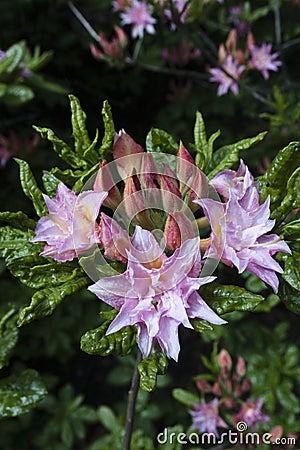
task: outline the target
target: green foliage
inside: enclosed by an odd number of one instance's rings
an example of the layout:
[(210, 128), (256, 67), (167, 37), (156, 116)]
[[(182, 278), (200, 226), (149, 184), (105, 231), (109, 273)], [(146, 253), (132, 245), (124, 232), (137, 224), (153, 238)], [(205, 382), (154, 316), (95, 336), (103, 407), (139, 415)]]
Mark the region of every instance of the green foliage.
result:
[(53, 310), (58, 306), (65, 297), (78, 291), (89, 284), (89, 279), (84, 275), (78, 276), (78, 272), (74, 270), (72, 278), (71, 278), (66, 282), (60, 284), (56, 287), (50, 287), (39, 290), (33, 295), (30, 305), (22, 309), (19, 315), (18, 325), (22, 326), (31, 322), (32, 321), (46, 316), (52, 314)]
[(270, 207), (272, 212), (271, 217), (280, 222), (287, 216), (290, 211), (300, 205), (299, 194), (300, 170), (299, 172), (300, 158), (300, 146), (299, 142), (293, 142), (278, 152), (270, 166), (263, 176), (259, 177), (259, 186), (261, 201), (265, 201), (268, 195), (270, 195)]
[(208, 178), (210, 179), (214, 177), (218, 173), (223, 170), (230, 169), (233, 165), (239, 161), (240, 156), (240, 152), (247, 150), (255, 144), (261, 141), (265, 136), (267, 132), (260, 132), (257, 136), (250, 138), (243, 139), (239, 141), (232, 144), (226, 145), (220, 148), (213, 153), (211, 161), (209, 168)]
[(96, 354), (102, 356), (106, 356), (110, 354), (125, 356), (125, 355), (129, 354), (136, 343), (136, 331), (134, 327), (124, 327), (118, 332), (107, 335), (105, 334), (111, 321), (109, 320), (104, 322), (101, 326), (93, 330), (88, 331), (81, 337), (81, 349), (89, 354)]
[(14, 375), (0, 380), (0, 396), (1, 400), (0, 407), (0, 418), (13, 417), (28, 412), (33, 408), (46, 396), (47, 392), (43, 383), (36, 371), (31, 369), (27, 369), (18, 376)]
[(199, 403), (200, 400), (198, 396), (186, 390), (179, 388), (175, 388), (177, 389), (173, 389), (172, 394), (175, 399), (176, 400), (188, 407), (192, 407), (194, 403)]
[(31, 200), (36, 211), (39, 216), (44, 216), (47, 212), (47, 208), (43, 199), (42, 192), (38, 187), (37, 183), (33, 175), (29, 165), (26, 161), (17, 158), (15, 159), (19, 166), (20, 170), (20, 181), (24, 192), (27, 197)]
[(178, 149), (179, 147), (176, 141), (170, 134), (163, 130), (156, 128), (152, 128), (147, 135), (146, 140), (146, 150), (149, 152), (167, 153), (170, 154), (177, 155)]
[(264, 300), (263, 296), (251, 292), (241, 287), (228, 285), (221, 285), (215, 282), (202, 286), (200, 290), (201, 295), (213, 310), (219, 315), (221, 315), (235, 311), (253, 311), (259, 303)]
[(70, 449), (74, 448), (75, 441), (84, 439), (87, 433), (86, 426), (89, 424), (96, 423), (98, 419), (95, 409), (87, 405), (82, 404), (84, 399), (82, 395), (75, 396), (72, 386), (67, 383), (59, 392), (57, 398), (53, 395), (48, 395), (39, 406), (39, 410), (46, 413), (50, 416), (43, 433), (35, 436), (35, 444), (44, 449), (49, 450), (59, 443), (63, 444), (63, 449)]
[(159, 350), (156, 350), (153, 354), (142, 360), (142, 362), (138, 365), (138, 369), (140, 376), (140, 387), (144, 390), (150, 392), (154, 390), (156, 386), (157, 382), (157, 375), (164, 375), (166, 372), (168, 366), (168, 362), (167, 358), (165, 354)]
[(56, 83), (49, 83), (43, 76), (33, 73), (38, 71), (46, 65), (52, 57), (52, 51), (48, 51), (41, 54), (40, 47), (36, 46), (32, 55), (24, 39), (14, 44), (7, 49), (0, 61), (0, 102), (9, 107), (19, 107), (31, 100), (35, 97), (34, 87), (36, 87), (62, 94), (67, 91)]
[(0, 369), (7, 365), (8, 365), (9, 359), (17, 343), (19, 336), (19, 331), (16, 325), (18, 315), (16, 313), (15, 309), (11, 308), (0, 320)]
[(115, 129), (112, 115), (111, 108), (108, 102), (104, 101), (102, 110), (102, 114), (104, 125), (104, 135), (103, 137), (101, 146), (99, 150), (99, 154), (102, 160), (104, 160), (108, 158), (108, 157), (111, 153), (115, 136)]
[(205, 125), (202, 114), (197, 110), (196, 116), (196, 120), (194, 130), (194, 148), (196, 152), (195, 161), (198, 166), (206, 173), (210, 166), (213, 153), (213, 145), (215, 140), (219, 137), (221, 132), (219, 130), (212, 134), (208, 140), (206, 134)]
[(268, 98), (275, 112), (273, 113), (262, 113), (260, 116), (269, 120), (272, 128), (290, 127), (292, 125), (296, 124), (300, 116), (300, 102), (292, 104), (291, 100), (286, 97), (280, 90), (279, 86), (275, 85), (273, 88), (273, 98)]

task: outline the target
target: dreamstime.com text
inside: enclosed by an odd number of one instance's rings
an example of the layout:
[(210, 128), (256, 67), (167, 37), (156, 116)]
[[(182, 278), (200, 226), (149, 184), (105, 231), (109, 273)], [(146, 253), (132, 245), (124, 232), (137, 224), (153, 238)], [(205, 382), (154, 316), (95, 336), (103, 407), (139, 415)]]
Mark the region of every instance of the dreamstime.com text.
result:
[(237, 430), (228, 430), (224, 432), (218, 437), (215, 434), (206, 432), (199, 434), (195, 432), (183, 433), (185, 432), (171, 432), (169, 433), (167, 428), (157, 435), (157, 442), (160, 444), (172, 444), (177, 443), (183, 445), (187, 444), (192, 445), (219, 445), (225, 443), (232, 445), (240, 444), (241, 445), (285, 445), (294, 446), (296, 443), (296, 437), (287, 437), (273, 438), (271, 433), (266, 433), (260, 434), (256, 432), (245, 432), (247, 428), (247, 424), (244, 422), (239, 422), (237, 425)]

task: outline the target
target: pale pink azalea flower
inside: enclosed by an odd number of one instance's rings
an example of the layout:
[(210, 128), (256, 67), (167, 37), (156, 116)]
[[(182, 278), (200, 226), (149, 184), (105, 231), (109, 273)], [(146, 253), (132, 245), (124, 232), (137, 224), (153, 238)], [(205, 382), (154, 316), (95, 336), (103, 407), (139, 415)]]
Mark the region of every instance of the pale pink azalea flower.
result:
[(121, 13), (122, 25), (132, 25), (132, 38), (143, 38), (144, 32), (145, 31), (150, 34), (155, 34), (155, 29), (153, 25), (156, 23), (156, 19), (151, 16), (152, 10), (151, 5), (148, 5), (142, 1), (133, 0), (131, 5), (125, 12)]
[(77, 196), (72, 190), (68, 188), (61, 182), (57, 189), (56, 196), (53, 200), (46, 195), (43, 195), (49, 214), (38, 221), (35, 231), (35, 236), (32, 241), (34, 242), (45, 241), (46, 244), (40, 256), (50, 257), (57, 261), (62, 262), (73, 260), (77, 255), (82, 254), (99, 242), (98, 235), (98, 227), (96, 220), (102, 203), (107, 196), (107, 192), (85, 191)]
[[(214, 187), (218, 194), (222, 195), (224, 199), (228, 200), (230, 196), (230, 192), (233, 192), (237, 199), (240, 200), (244, 197), (248, 188), (252, 188), (248, 192), (247, 198), (251, 199), (250, 204), (246, 205), (245, 198), (243, 206), (246, 209), (252, 209), (259, 206), (258, 182), (254, 181), (254, 178), (245, 163), (241, 159), (239, 169), (236, 171), (230, 169), (219, 172), (210, 182), (210, 185)], [(251, 195), (249, 198), (248, 196), (251, 191)]]
[(219, 408), (218, 399), (214, 398), (211, 402), (207, 403), (202, 399), (201, 403), (192, 405), (194, 409), (189, 411), (192, 417), (192, 425), (191, 429), (197, 430), (203, 433), (211, 433), (218, 437), (220, 436), (217, 429), (218, 427), (225, 428), (229, 427), (219, 415)]
[(261, 72), (264, 78), (267, 79), (269, 78), (269, 71), (278, 71), (278, 69), (282, 64), (282, 62), (278, 60), (278, 53), (271, 53), (272, 48), (272, 44), (263, 43), (261, 47), (253, 45), (250, 47), (251, 57), (248, 64), (253, 68)]
[(136, 325), (138, 330), (138, 345), (143, 356), (146, 357), (154, 351), (155, 343), (159, 344), (163, 352), (169, 357), (177, 361), (180, 348), (178, 336), (178, 328), (181, 323), (188, 328), (193, 328), (188, 318), (201, 318), (215, 324), (221, 324), (225, 323), (204, 301), (197, 292), (200, 286), (212, 281), (216, 277), (208, 277), (198, 278), (201, 266), (199, 244), (199, 238), (188, 239), (168, 258), (150, 232), (137, 226), (131, 241), (130, 248), (127, 252), (128, 262), (126, 271), (122, 274), (101, 279), (88, 288), (101, 299), (119, 311), (118, 316), (111, 322), (106, 334), (114, 333), (126, 326)]
[(230, 90), (236, 95), (239, 93), (238, 84), (235, 80), (239, 80), (241, 75), (245, 68), (245, 65), (239, 65), (234, 59), (233, 61), (232, 55), (228, 55), (222, 65), (223, 69), (234, 78), (230, 78), (224, 71), (219, 68), (211, 68), (209, 71), (211, 75), (213, 75), (210, 79), (211, 82), (219, 83), (217, 94), (219, 96), (226, 94)]
[(271, 257), (278, 252), (290, 252), (288, 245), (275, 234), (266, 234), (274, 227), (275, 220), (269, 220), (270, 212), (270, 197), (264, 203), (253, 209), (248, 206), (257, 202), (255, 198), (253, 202), (253, 188), (249, 187), (241, 200), (238, 199), (234, 192), (230, 192), (229, 200), (226, 204), (210, 199), (195, 200), (202, 207), (205, 214), (209, 220), (212, 231), (210, 244), (204, 256), (220, 260), (225, 264), (229, 266), (236, 266), (240, 274), (246, 270), (248, 270), (256, 275), (273, 288), (274, 292), (277, 292), (279, 282), (275, 272), (283, 273), (283, 268)]
[(253, 428), (253, 430), (257, 430), (259, 423), (265, 423), (270, 421), (270, 417), (265, 414), (261, 411), (263, 403), (263, 399), (259, 399), (255, 402), (248, 399), (243, 405), (240, 411), (234, 416), (233, 420), (236, 425), (239, 422), (246, 422), (247, 426)]

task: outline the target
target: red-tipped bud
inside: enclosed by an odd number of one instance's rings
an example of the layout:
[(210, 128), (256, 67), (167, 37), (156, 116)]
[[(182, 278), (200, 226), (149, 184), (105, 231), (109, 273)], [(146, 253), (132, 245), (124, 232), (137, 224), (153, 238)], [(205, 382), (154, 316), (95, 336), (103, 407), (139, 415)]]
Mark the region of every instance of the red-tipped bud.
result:
[(255, 45), (255, 40), (253, 35), (252, 32), (249, 32), (247, 36), (246, 45), (246, 50), (245, 54), (248, 56), (251, 52), (251, 48)]
[(172, 182), (171, 182), (169, 176), (159, 175), (159, 179), (161, 191), (161, 196), (164, 209), (169, 212), (173, 212), (182, 208), (182, 201), (180, 192), (176, 185)]
[(111, 174), (109, 166), (105, 160), (101, 164), (95, 180), (94, 187), (94, 191), (100, 192), (107, 191), (108, 195), (103, 204), (105, 206), (114, 209), (120, 204), (121, 200), (121, 195), (117, 186), (116, 186)]
[(167, 247), (171, 250), (174, 250), (180, 247), (181, 243), (181, 239), (180, 230), (177, 224), (175, 219), (170, 215), (168, 215), (168, 217), (166, 221), (164, 232), (164, 236), (166, 243)]
[(249, 391), (251, 388), (251, 384), (250, 380), (246, 379), (244, 380), (243, 381), (242, 386), (242, 390), (245, 391)]
[(232, 54), (235, 52), (237, 41), (237, 31), (236, 29), (232, 29), (230, 32), (226, 41), (226, 47), (229, 53)]
[(164, 231), (164, 235), (167, 247), (172, 250), (179, 248), (182, 243), (187, 240), (195, 237), (195, 233), (192, 226), (191, 221), (187, 217), (182, 211), (176, 211), (171, 214), (167, 218)]
[(116, 134), (114, 141), (113, 152), (113, 156), (115, 160), (122, 157), (135, 154), (144, 152), (144, 148), (134, 141), (132, 137), (123, 130), (120, 131), (120, 132)]
[(241, 377), (243, 377), (246, 373), (246, 367), (244, 359), (242, 357), (238, 357), (237, 363), (236, 366), (236, 373)]
[(225, 406), (229, 409), (233, 409), (236, 405), (236, 402), (231, 398), (226, 398), (222, 400), (224, 401), (223, 402)]
[(237, 398), (241, 397), (243, 390), (242, 392), (242, 388), (240, 384), (237, 384), (234, 389), (234, 393)]
[(152, 224), (149, 218), (146, 204), (141, 189), (140, 181), (135, 173), (134, 169), (132, 176), (128, 177), (125, 184), (124, 191), (123, 195), (124, 199), (125, 210), (128, 217), (135, 223), (145, 228), (152, 228)]
[(104, 249), (104, 255), (113, 260), (119, 260), (117, 261), (127, 262), (127, 255), (126, 250), (129, 250), (130, 246), (130, 240), (127, 232), (122, 228), (119, 225), (116, 221), (103, 213), (101, 213), (101, 218), (99, 226), (99, 237), (100, 243)]
[(231, 369), (232, 365), (232, 360), (230, 355), (227, 350), (223, 349), (222, 349), (219, 354), (218, 357), (218, 361), (220, 368), (224, 369), (227, 371), (229, 371)]
[(197, 168), (195, 162), (190, 154), (181, 141), (180, 143), (177, 160), (177, 177), (179, 181), (180, 191), (183, 197), (189, 191), (189, 187), (192, 183), (195, 177)]
[(119, 27), (115, 25), (115, 36), (109, 41), (103, 32), (99, 32), (99, 43), (103, 51), (100, 51), (93, 43), (90, 47), (93, 56), (97, 59), (103, 60), (107, 62), (110, 66), (114, 67), (121, 68), (125, 65), (126, 53), (126, 49), (128, 42), (127, 36), (123, 30)]
[(223, 43), (219, 45), (218, 56), (219, 61), (221, 64), (225, 62), (226, 59), (228, 54), (227, 53), (227, 52)]
[(199, 378), (196, 381), (196, 385), (199, 390), (203, 392), (207, 393), (212, 391), (212, 389), (211, 385), (204, 380)]
[(239, 64), (243, 64), (244, 62), (244, 54), (242, 50), (241, 49), (237, 49), (236, 52), (236, 60), (238, 63)]
[(221, 396), (222, 393), (221, 392), (220, 386), (218, 382), (215, 382), (212, 389), (213, 394), (217, 396)]
[(272, 436), (270, 440), (272, 441), (270, 442), (275, 442), (282, 437), (283, 431), (283, 430), (282, 426), (278, 425), (274, 427), (270, 430), (270, 433)]
[(226, 390), (228, 393), (232, 392), (232, 383), (231, 379), (227, 379), (225, 383)]

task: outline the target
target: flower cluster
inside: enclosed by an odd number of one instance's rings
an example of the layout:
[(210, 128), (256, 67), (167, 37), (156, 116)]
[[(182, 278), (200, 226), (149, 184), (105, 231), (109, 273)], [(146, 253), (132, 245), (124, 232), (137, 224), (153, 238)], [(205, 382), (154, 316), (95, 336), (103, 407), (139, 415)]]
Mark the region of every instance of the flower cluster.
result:
[[(271, 418), (262, 411), (263, 401), (261, 398), (255, 401), (250, 399), (251, 391), (251, 383), (246, 377), (246, 365), (243, 358), (239, 357), (233, 370), (231, 355), (223, 348), (217, 356), (216, 372), (214, 374), (216, 380), (212, 385), (199, 376), (196, 379), (197, 388), (205, 395), (214, 395), (213, 399), (207, 402), (202, 398), (201, 402), (193, 404), (193, 408), (190, 412), (192, 419), (192, 429), (198, 430), (202, 433), (207, 432), (219, 436), (218, 428), (224, 428), (235, 427), (240, 422), (245, 422), (250, 430), (256, 431), (260, 424), (268, 422)], [(278, 437), (278, 427), (274, 427), (274, 436)], [(273, 429), (269, 432), (273, 435)]]
[(272, 44), (264, 43), (260, 46), (255, 45), (253, 34), (249, 32), (246, 39), (246, 47), (244, 51), (237, 47), (237, 38), (238, 34), (237, 29), (233, 29), (227, 38), (226, 45), (220, 43), (219, 50), (219, 67), (209, 69), (211, 76), (209, 81), (219, 83), (218, 92), (219, 96), (226, 94), (230, 89), (236, 96), (239, 91), (238, 82), (243, 74), (250, 70), (256, 70), (262, 73), (264, 79), (269, 79), (269, 71), (277, 71), (282, 64), (278, 57), (278, 53), (272, 53)]
[[(218, 193), (225, 199), (225, 203), (210, 199), (202, 199), (197, 201), (202, 207), (209, 220), (212, 229), (211, 242), (204, 256), (220, 259), (224, 264), (237, 267), (239, 274), (247, 270), (256, 275), (273, 288), (274, 292), (277, 292), (279, 282), (275, 272), (282, 273), (282, 267), (271, 257), (278, 252), (290, 252), (288, 245), (275, 234), (266, 234), (274, 227), (275, 221), (270, 219), (269, 197), (260, 206), (257, 184), (242, 160), (238, 171), (226, 170), (215, 176), (211, 183)], [(225, 226), (219, 227), (221, 222), (225, 220)]]
[[(275, 223), (269, 219), (269, 199), (260, 206), (257, 184), (243, 161), (237, 172), (230, 170), (223, 171), (212, 179), (209, 186), (205, 176), (181, 141), (178, 151), (175, 170), (155, 158), (153, 154), (147, 152), (123, 130), (115, 135), (112, 163), (102, 162), (94, 180), (93, 189), (84, 191), (77, 195), (62, 183), (58, 185), (55, 199), (43, 195), (49, 214), (38, 221), (33, 242), (46, 241), (42, 255), (63, 262), (99, 251), (111, 262), (116, 262), (120, 270), (118, 274), (100, 279), (89, 289), (105, 302), (117, 310), (118, 314), (107, 330), (107, 334), (114, 333), (126, 326), (137, 326), (138, 344), (144, 358), (152, 353), (157, 343), (167, 356), (177, 361), (180, 348), (177, 330), (181, 324), (188, 328), (194, 328), (190, 319), (203, 319), (211, 323), (220, 325), (226, 323), (206, 303), (198, 292), (201, 286), (214, 280), (214, 276), (204, 276), (201, 272), (204, 260), (201, 255), (219, 260), (230, 266), (235, 265), (241, 273), (246, 269), (256, 274), (276, 291), (278, 284), (276, 272), (282, 273), (282, 269), (272, 257), (278, 251), (289, 251), (287, 244), (274, 234), (267, 234)], [(211, 228), (210, 238), (200, 240), (198, 228), (202, 222)], [(220, 202), (207, 197), (212, 188), (224, 198)], [(113, 217), (101, 211), (102, 206), (111, 209)], [(206, 217), (196, 219), (195, 212), (200, 213), (202, 208)], [(215, 403), (208, 408), (211, 414), (217, 409)], [(238, 368), (240, 376), (243, 370), (240, 362)], [(244, 389), (238, 384), (234, 390)], [(216, 420), (216, 427), (223, 422)], [(124, 181), (122, 190), (120, 180)]]

